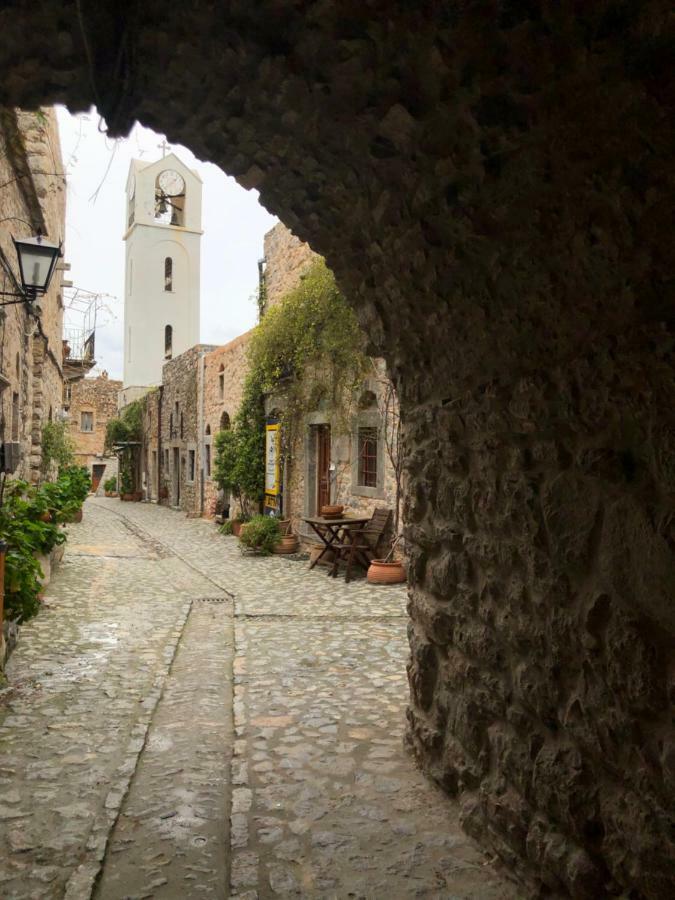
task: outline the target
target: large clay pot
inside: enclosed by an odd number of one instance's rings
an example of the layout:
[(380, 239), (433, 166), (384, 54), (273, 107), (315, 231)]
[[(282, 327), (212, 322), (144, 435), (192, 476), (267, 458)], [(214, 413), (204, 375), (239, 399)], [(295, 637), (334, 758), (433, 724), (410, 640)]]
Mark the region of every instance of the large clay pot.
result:
[(367, 582), (374, 584), (391, 584), (406, 582), (406, 574), (404, 566), (402, 562), (396, 560), (388, 562), (375, 559), (371, 561), (367, 574)]
[(299, 543), (296, 535), (293, 534), (283, 535), (278, 544), (274, 548), (273, 552), (276, 554), (288, 554), (297, 552)]
[(232, 520), (232, 534), (237, 537), (239, 536), (242, 528), (242, 523), (236, 520)]
[(83, 512), (82, 508), (79, 508), (73, 515), (70, 521), (74, 523), (78, 523), (82, 522), (83, 516)]

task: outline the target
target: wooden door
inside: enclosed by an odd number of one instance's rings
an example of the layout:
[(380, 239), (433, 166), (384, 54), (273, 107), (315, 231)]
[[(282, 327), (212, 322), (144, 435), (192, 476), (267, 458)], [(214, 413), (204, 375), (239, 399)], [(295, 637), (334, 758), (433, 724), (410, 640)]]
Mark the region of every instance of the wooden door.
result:
[(173, 505), (177, 507), (180, 505), (180, 483), (181, 479), (180, 464), (180, 453), (179, 448), (175, 447), (173, 449)]
[(321, 511), (321, 507), (330, 503), (330, 468), (331, 446), (331, 432), (330, 425), (319, 425), (317, 428), (317, 489), (316, 493), (317, 499), (317, 507), (316, 514), (319, 515)]
[(106, 467), (105, 464), (94, 464), (92, 467), (92, 483), (91, 492), (96, 493)]

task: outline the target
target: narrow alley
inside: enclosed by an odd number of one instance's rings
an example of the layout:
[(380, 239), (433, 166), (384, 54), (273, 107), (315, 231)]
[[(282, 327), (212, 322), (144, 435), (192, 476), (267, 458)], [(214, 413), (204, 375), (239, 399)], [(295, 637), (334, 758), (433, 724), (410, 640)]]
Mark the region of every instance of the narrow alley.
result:
[(459, 829), (455, 805), (417, 771), (402, 742), (407, 694), (405, 589), (336, 581), (296, 560), (242, 557), (236, 539), (220, 536), (212, 525), (153, 505), (90, 498), (82, 524), (73, 526), (64, 561), (53, 579), (41, 614), (24, 628), (8, 667), (8, 685), (0, 695), (0, 895), (4, 898), (51, 898), (328, 897), (449, 897), (494, 900), (517, 896)]

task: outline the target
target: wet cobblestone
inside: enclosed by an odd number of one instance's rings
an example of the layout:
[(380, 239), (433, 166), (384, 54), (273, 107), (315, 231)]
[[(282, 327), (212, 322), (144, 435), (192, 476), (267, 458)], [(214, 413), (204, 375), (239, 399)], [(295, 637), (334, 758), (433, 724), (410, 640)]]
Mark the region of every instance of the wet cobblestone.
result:
[[(8, 671), (11, 686), (0, 709), (0, 897), (89, 897), (102, 865), (98, 897), (227, 897), (247, 898), (302, 897), (323, 898), (364, 897), (514, 898), (516, 894), (458, 829), (455, 805), (422, 777), (403, 748), (402, 734), (407, 696), (405, 590), (400, 587), (372, 587), (362, 580), (347, 585), (294, 560), (242, 557), (236, 539), (220, 536), (213, 525), (151, 505), (88, 500), (83, 524), (73, 527), (65, 560), (49, 588), (46, 608), (23, 631)], [(194, 603), (203, 597), (228, 598), (225, 604)]]

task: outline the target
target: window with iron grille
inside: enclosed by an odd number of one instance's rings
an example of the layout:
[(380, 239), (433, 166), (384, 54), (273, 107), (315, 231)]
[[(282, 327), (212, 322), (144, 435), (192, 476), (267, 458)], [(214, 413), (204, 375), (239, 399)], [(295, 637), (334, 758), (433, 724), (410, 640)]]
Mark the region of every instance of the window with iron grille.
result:
[(358, 427), (358, 485), (364, 487), (377, 487), (377, 482), (378, 430), (376, 427)]

